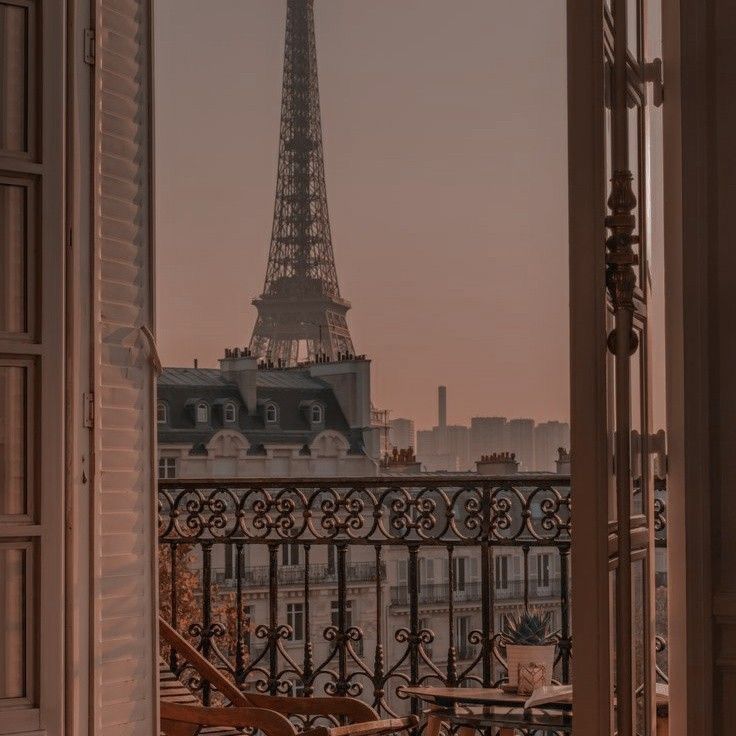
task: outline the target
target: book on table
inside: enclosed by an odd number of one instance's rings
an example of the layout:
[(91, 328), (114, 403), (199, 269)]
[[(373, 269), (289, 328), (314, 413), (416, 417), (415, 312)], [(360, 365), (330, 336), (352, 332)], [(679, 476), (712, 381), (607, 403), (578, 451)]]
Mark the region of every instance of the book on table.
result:
[(572, 685), (551, 685), (537, 688), (524, 703), (524, 709), (530, 709), (544, 705), (557, 704), (571, 704), (573, 692)]
[[(546, 705), (556, 704), (565, 705), (572, 704), (573, 700), (573, 692), (572, 685), (558, 685), (544, 686), (536, 689), (525, 702), (523, 706), (524, 709), (530, 709)], [(655, 691), (658, 704), (667, 703), (669, 699), (669, 688), (667, 684), (657, 683)]]

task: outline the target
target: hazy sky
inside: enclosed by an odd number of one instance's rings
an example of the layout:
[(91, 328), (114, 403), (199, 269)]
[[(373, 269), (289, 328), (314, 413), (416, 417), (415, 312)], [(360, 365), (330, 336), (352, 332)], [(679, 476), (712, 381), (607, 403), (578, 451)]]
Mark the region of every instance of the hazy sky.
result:
[[(373, 403), (427, 427), (436, 422), (436, 385), (448, 386), (448, 421), (465, 423), (474, 415), (534, 416), (539, 420), (568, 418), (568, 273), (564, 1), (560, 0), (316, 0), (316, 25), (328, 196), (336, 261), (342, 294), (353, 303), (348, 318), (356, 350), (373, 358)], [(249, 301), (262, 291), (267, 259), (275, 184), (286, 0), (156, 0), (156, 93), (158, 341), (165, 365), (215, 365), (225, 346), (247, 345), (256, 313)]]

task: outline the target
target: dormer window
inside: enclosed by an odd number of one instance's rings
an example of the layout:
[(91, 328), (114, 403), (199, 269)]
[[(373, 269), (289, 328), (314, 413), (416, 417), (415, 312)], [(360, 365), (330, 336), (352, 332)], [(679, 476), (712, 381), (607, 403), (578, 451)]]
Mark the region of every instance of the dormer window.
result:
[(164, 424), (168, 423), (168, 412), (166, 403), (162, 401), (157, 401), (157, 424)]
[(322, 406), (318, 404), (314, 404), (311, 408), (311, 422), (314, 424), (318, 424), (323, 422), (324, 416), (324, 412)]
[(205, 402), (201, 402), (196, 405), (196, 422), (199, 424), (204, 424), (208, 423), (209, 419), (209, 407)]
[(224, 407), (224, 421), (228, 423), (232, 423), (236, 421), (236, 408), (235, 404), (231, 403), (227, 403)]
[(278, 412), (277, 408), (275, 404), (268, 404), (266, 407), (266, 423), (276, 423), (278, 420)]

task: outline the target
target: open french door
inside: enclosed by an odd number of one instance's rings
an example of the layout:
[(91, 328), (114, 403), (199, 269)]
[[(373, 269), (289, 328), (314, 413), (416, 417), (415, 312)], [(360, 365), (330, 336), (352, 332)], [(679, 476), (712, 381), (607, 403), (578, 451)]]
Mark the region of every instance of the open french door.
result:
[(0, 734), (63, 732), (63, 708), (64, 500), (64, 265), (65, 261), (64, 102), (64, 4), (29, 0), (0, 0)]
[(662, 102), (661, 66), (651, 55), (652, 28), (658, 28), (659, 0), (568, 0), (569, 164), (570, 168), (572, 465), (574, 516), (573, 547), (573, 585), (575, 728), (577, 733), (649, 736), (656, 733), (656, 694), (654, 606), (654, 498), (651, 465), (650, 267), (651, 244), (650, 109)]

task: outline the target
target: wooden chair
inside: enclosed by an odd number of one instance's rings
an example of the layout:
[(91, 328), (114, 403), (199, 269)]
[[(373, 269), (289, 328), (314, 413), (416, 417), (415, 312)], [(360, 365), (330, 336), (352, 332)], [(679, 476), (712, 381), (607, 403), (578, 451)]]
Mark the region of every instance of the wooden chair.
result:
[[(176, 678), (164, 661), (160, 659), (160, 699), (161, 731), (167, 736), (193, 736), (197, 734), (211, 736), (228, 736), (241, 733), (246, 728), (261, 730), (266, 736), (386, 736), (415, 727), (419, 721), (416, 716), (381, 719), (372, 707), (354, 698), (334, 696), (314, 697), (273, 696), (255, 693), (243, 693), (213, 665), (162, 619), (158, 618), (160, 637), (205, 680), (215, 688), (232, 704), (228, 707), (206, 707)], [(330, 727), (320, 726), (299, 730), (287, 717), (296, 715), (342, 717), (350, 721), (348, 725)]]

